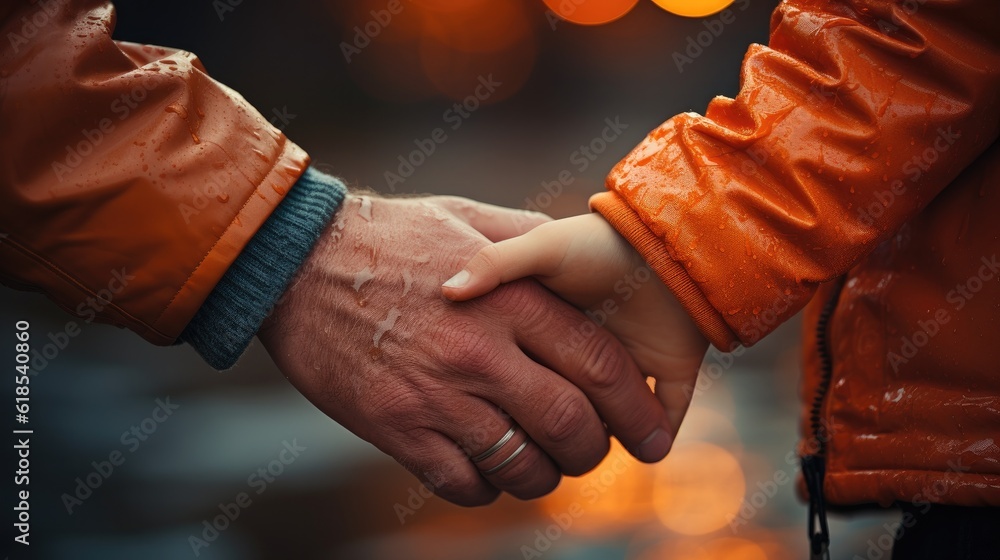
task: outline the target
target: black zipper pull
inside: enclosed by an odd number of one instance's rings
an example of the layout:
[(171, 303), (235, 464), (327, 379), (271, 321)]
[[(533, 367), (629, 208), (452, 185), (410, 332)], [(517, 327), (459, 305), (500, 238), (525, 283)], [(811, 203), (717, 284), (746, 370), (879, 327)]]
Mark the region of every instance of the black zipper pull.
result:
[(802, 472), (809, 496), (809, 510), (808, 533), (810, 544), (810, 560), (830, 560), (829, 547), (830, 538), (823, 493), (823, 481), (825, 474), (825, 462), (823, 456), (813, 455), (806, 455), (801, 458)]

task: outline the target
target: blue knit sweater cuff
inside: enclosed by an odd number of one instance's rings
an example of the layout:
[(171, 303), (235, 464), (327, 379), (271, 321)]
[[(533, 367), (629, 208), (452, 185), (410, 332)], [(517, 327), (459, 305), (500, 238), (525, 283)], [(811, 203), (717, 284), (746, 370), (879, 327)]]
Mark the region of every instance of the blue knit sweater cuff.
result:
[(245, 350), (301, 265), (348, 191), (342, 182), (310, 167), (306, 170), (254, 236), (224, 275), (181, 335), (180, 340), (189, 343), (213, 368), (221, 370), (232, 367)]

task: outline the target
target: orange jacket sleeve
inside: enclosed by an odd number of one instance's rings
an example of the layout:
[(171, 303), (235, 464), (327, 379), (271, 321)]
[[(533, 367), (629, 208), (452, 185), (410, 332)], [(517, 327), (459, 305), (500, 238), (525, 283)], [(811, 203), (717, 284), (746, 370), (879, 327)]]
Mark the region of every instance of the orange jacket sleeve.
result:
[(752, 45), (743, 63), (740, 93), (735, 99), (715, 98), (704, 116), (689, 113), (675, 116), (655, 130), (612, 170), (606, 182), (610, 191), (592, 197), (591, 205), (631, 241), (681, 301), (709, 339), (720, 349), (729, 350), (737, 343), (751, 345), (805, 305), (819, 285), (842, 274), (918, 212), (997, 138), (1000, 122), (1000, 10), (995, 0), (784, 0), (772, 16), (769, 46)]
[(94, 0), (17, 0), (0, 6), (0, 247), (0, 280), (9, 286), (43, 291), (71, 313), (128, 327), (154, 343), (167, 344), (175, 340), (224, 273), (307, 165), (307, 155), (270, 125), (237, 93), (210, 78), (196, 56), (179, 50), (112, 41), (115, 14), (110, 2)]

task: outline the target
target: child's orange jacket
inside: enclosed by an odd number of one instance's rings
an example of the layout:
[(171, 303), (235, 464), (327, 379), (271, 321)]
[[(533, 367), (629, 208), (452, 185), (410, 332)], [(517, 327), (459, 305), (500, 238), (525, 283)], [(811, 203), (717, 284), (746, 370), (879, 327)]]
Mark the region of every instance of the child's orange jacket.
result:
[(590, 201), (642, 253), (719, 349), (754, 343), (807, 304), (802, 454), (825, 458), (824, 495), (833, 504), (910, 502), (1000, 506), (1000, 146), (1000, 5), (994, 0), (823, 1), (785, 0), (773, 15), (769, 46), (752, 46), (743, 65), (741, 90), (736, 99), (716, 98), (704, 115), (680, 114), (656, 129), (609, 174), (608, 191)]

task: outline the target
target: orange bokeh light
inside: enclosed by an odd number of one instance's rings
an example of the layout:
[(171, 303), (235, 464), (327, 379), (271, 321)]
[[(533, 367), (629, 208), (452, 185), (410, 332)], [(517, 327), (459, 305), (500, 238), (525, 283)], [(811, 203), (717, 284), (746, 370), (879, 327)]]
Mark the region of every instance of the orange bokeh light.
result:
[(645, 522), (653, 515), (650, 498), (653, 482), (652, 467), (641, 463), (631, 457), (618, 440), (612, 440), (612, 448), (608, 456), (592, 471), (580, 477), (565, 477), (556, 491), (540, 500), (541, 509), (552, 517), (578, 508), (585, 513), (574, 521), (575, 530), (591, 535), (619, 531), (623, 525)]
[(653, 497), (655, 511), (662, 524), (673, 531), (687, 535), (701, 535), (713, 532), (727, 526), (729, 520), (737, 514), (744, 497), (745, 481), (742, 469), (736, 458), (728, 451), (718, 446), (699, 441), (676, 446), (668, 457), (659, 465)]
[(721, 11), (733, 3), (735, 0), (653, 0), (653, 2), (665, 10), (677, 15), (688, 17), (703, 17), (711, 15)]
[(545, 4), (558, 16), (568, 21), (583, 25), (598, 25), (608, 23), (624, 16), (637, 4), (639, 0), (544, 0)]

